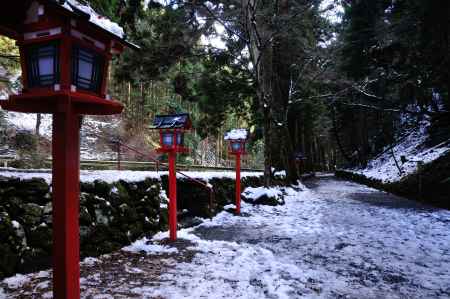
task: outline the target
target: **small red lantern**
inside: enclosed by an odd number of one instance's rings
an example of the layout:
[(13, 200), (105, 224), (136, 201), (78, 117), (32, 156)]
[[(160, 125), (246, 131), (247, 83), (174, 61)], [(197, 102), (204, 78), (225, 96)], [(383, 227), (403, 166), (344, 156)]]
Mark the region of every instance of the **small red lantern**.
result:
[(246, 154), (245, 149), (245, 145), (247, 138), (247, 131), (244, 129), (235, 129), (228, 132), (225, 136), (225, 140), (229, 141), (228, 151), (230, 155), (235, 155), (236, 163), (236, 205), (236, 214), (240, 215), (241, 186), (240, 183), (240, 156)]
[(162, 115), (157, 115), (154, 120), (152, 129), (158, 129), (160, 133), (160, 145), (161, 147), (157, 150), (160, 152), (167, 153), (171, 152), (180, 153), (185, 153), (190, 150), (184, 145), (184, 133), (192, 128), (192, 123), (190, 119), (189, 114), (183, 113), (184, 114)]
[(169, 220), (170, 240), (175, 241), (177, 238), (177, 205), (176, 182), (176, 153), (185, 153), (190, 150), (184, 145), (184, 133), (193, 126), (188, 113), (182, 113), (184, 114), (164, 115), (159, 115), (155, 117), (152, 129), (158, 129), (160, 134), (160, 148), (156, 151), (163, 153), (168, 153), (169, 167)]
[(8, 100), (0, 102), (3, 109), (13, 111), (31, 113), (53, 113), (52, 147), (53, 163), (52, 181), (53, 199), (53, 298), (80, 298), (79, 281), (79, 147), (81, 115), (85, 114), (96, 115), (108, 115), (121, 113), (123, 106), (118, 102), (110, 100), (106, 93), (108, 68), (112, 55), (122, 52), (125, 46), (136, 47), (124, 40), (122, 29), (116, 24), (97, 14), (87, 5), (82, 5), (76, 0), (26, 0), (9, 1), (0, 12), (0, 34), (16, 40), (16, 44), (19, 46), (23, 88), (20, 94), (10, 96)]

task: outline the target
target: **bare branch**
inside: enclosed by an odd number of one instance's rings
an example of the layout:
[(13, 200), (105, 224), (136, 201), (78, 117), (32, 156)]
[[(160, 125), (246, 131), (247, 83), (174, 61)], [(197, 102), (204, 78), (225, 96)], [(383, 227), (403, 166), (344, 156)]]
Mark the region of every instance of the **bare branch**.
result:
[(212, 18), (224, 27), (227, 32), (231, 34), (236, 36), (242, 40), (246, 43), (250, 43), (249, 42), (247, 39), (237, 32), (233, 30), (219, 17), (205, 4), (203, 2), (200, 6), (204, 8), (210, 14)]

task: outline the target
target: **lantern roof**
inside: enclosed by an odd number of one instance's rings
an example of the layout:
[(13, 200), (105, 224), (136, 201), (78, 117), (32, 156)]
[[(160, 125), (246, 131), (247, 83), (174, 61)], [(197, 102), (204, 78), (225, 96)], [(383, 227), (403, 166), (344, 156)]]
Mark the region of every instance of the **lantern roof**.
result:
[(297, 152), (294, 154), (294, 158), (297, 160), (305, 160), (308, 158), (301, 152)]
[(155, 116), (153, 123), (152, 129), (189, 129), (192, 127), (192, 123), (190, 117), (188, 113), (180, 113), (182, 114), (163, 115), (159, 115)]
[(227, 140), (246, 140), (247, 138), (247, 130), (245, 129), (234, 129), (226, 133), (224, 139)]
[(89, 22), (109, 32), (122, 39), (125, 35), (122, 27), (117, 24), (118, 23), (113, 22), (107, 18), (96, 13), (89, 5), (80, 3), (76, 0), (65, 0), (63, 1), (55, 1), (64, 8), (69, 11), (75, 14), (81, 18), (85, 18), (89, 20)]
[(56, 8), (61, 14), (78, 21), (87, 21), (88, 24), (104, 32), (111, 38), (131, 48), (138, 49), (139, 47), (127, 41), (123, 30), (121, 26), (105, 17), (100, 15), (96, 12), (87, 4), (83, 4), (77, 0), (37, 0), (33, 1), (25, 0), (17, 0), (8, 2), (8, 9), (0, 10), (0, 34), (4, 35), (17, 40), (24, 32), (22, 26), (27, 17), (27, 9), (31, 3), (36, 2), (44, 7), (47, 6)]

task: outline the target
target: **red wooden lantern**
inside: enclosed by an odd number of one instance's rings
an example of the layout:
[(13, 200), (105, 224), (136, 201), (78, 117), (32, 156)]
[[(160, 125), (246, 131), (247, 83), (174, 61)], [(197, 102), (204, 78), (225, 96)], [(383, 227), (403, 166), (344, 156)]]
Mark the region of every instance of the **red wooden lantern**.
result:
[(35, 1), (13, 1), (8, 4), (8, 8), (0, 13), (0, 33), (9, 37), (15, 39), (20, 51), (23, 89), (21, 93), (10, 97), (9, 101), (1, 104), (4, 109), (21, 112), (46, 113), (61, 112), (69, 107), (78, 114), (106, 115), (120, 113), (123, 105), (115, 101), (111, 101), (106, 93), (108, 67), (113, 54), (117, 54), (123, 51), (124, 46), (137, 47), (123, 40), (123, 31), (118, 25), (97, 14), (88, 6), (82, 5), (75, 0), (61, 1), (37, 0)]
[(175, 128), (173, 129), (160, 129), (160, 144), (161, 148), (157, 151), (167, 153), (172, 151), (180, 153), (184, 153), (190, 151), (184, 144), (184, 135), (187, 129), (181, 128)]
[(240, 214), (241, 187), (240, 182), (240, 169), (241, 155), (246, 154), (245, 149), (245, 145), (247, 138), (247, 131), (244, 129), (235, 129), (228, 132), (225, 136), (225, 140), (229, 140), (228, 151), (230, 155), (235, 155), (236, 163), (235, 162), (236, 172), (236, 214)]
[(177, 205), (176, 182), (176, 153), (185, 153), (190, 150), (184, 145), (184, 133), (192, 128), (192, 123), (188, 113), (182, 113), (184, 114), (164, 115), (159, 115), (155, 117), (152, 129), (158, 129), (160, 134), (160, 148), (156, 151), (163, 153), (167, 153), (169, 162), (169, 220), (170, 240), (175, 241), (177, 238)]
[(184, 144), (184, 133), (192, 128), (192, 123), (188, 113), (181, 113), (183, 114), (163, 115), (156, 115), (153, 124), (152, 129), (158, 129), (160, 134), (160, 145), (161, 147), (157, 150), (160, 152), (167, 153), (172, 152), (179, 153), (188, 152), (189, 150)]
[(14, 39), (19, 47), (22, 72), (22, 91), (17, 95), (10, 96), (8, 100), (0, 102), (3, 109), (13, 111), (32, 113), (53, 113), (53, 142), (52, 146), (53, 164), (53, 286), (54, 298), (79, 298), (79, 162), (79, 133), (82, 114), (99, 115), (119, 114), (124, 107), (118, 102), (111, 100), (106, 93), (108, 67), (113, 54), (119, 54), (125, 46), (137, 47), (124, 41), (122, 29), (118, 25), (95, 13), (89, 6), (80, 4), (77, 0), (60, 1), (44, 0), (24, 1), (10, 1), (0, 12), (0, 33)]

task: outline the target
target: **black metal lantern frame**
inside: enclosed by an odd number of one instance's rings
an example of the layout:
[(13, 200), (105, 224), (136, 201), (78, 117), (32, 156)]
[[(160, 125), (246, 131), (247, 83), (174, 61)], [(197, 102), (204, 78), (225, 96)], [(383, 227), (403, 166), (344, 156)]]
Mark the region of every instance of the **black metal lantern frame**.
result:
[(165, 147), (170, 148), (174, 146), (174, 132), (172, 131), (164, 131), (162, 132), (161, 133), (161, 143), (163, 147)]
[(176, 131), (176, 142), (177, 146), (184, 146), (184, 131)]
[[(60, 83), (60, 43), (57, 41), (50, 42), (32, 45), (26, 48), (26, 52), (28, 73), (28, 87), (32, 88), (39, 87), (48, 87)], [(71, 60), (72, 84), (78, 89), (98, 93), (100, 90), (103, 78), (104, 59), (101, 55), (90, 49), (75, 45), (72, 49)]]
[(99, 92), (100, 90), (103, 76), (102, 72), (104, 65), (104, 60), (102, 56), (98, 54), (94, 51), (86, 48), (83, 48), (77, 45), (73, 47), (72, 52), (72, 84), (77, 87), (77, 89), (94, 92)]
[(162, 147), (166, 149), (171, 149), (177, 147), (183, 147), (184, 145), (184, 130), (176, 129), (174, 130), (161, 130), (160, 133), (160, 142)]
[(54, 42), (37, 44), (28, 47), (26, 51), (27, 64), (28, 68), (28, 83), (29, 87), (47, 87), (59, 83), (60, 77), (60, 72), (59, 43), (55, 41)]

